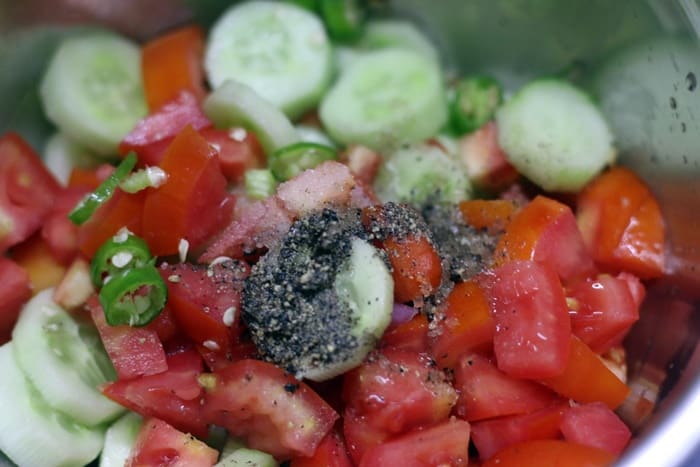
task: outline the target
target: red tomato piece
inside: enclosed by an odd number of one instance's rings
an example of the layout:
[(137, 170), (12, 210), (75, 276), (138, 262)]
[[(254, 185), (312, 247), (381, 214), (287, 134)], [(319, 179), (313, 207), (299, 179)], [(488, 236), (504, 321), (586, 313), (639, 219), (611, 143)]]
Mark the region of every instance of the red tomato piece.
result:
[(345, 410), (342, 421), (343, 425), (343, 433), (345, 437), (348, 451), (355, 465), (359, 464), (364, 455), (369, 449), (382, 443), (390, 438), (390, 434), (382, 429), (375, 427), (368, 421), (368, 417), (356, 415), (353, 409), (349, 408)]
[(188, 126), (179, 133), (168, 147), (160, 166), (166, 173), (168, 178), (164, 184), (157, 188), (148, 191), (144, 204), (142, 222), (143, 236), (154, 255), (161, 256), (176, 254), (180, 240), (187, 239), (191, 248), (196, 248), (228, 222), (232, 214), (231, 200), (226, 191), (226, 181), (221, 173), (214, 149), (192, 127)]
[(399, 349), (408, 350), (419, 353), (424, 353), (428, 351), (428, 338), (429, 324), (426, 315), (418, 313), (412, 319), (393, 328), (384, 333), (378, 347), (389, 347)]
[(392, 267), (392, 274), (394, 282), (394, 293), (395, 301), (401, 303), (416, 301), (435, 292), (440, 283), (442, 275), (441, 259), (433, 246), (425, 236), (410, 236), (402, 239), (389, 238), (382, 243), (382, 247), (386, 252)]
[(616, 376), (588, 346), (572, 334), (570, 342), (571, 351), (563, 373), (557, 376), (540, 380), (540, 382), (561, 395), (581, 403), (602, 402), (612, 409), (617, 408), (625, 399), (629, 393), (627, 385)]
[(93, 169), (85, 169), (78, 167), (73, 167), (69, 176), (68, 184), (68, 188), (79, 187), (92, 191), (97, 188), (100, 184), (114, 172), (115, 168), (113, 165), (104, 163)]
[(212, 467), (217, 461), (219, 453), (191, 435), (179, 431), (164, 421), (155, 418), (151, 418), (144, 421), (133, 447), (132, 454), (126, 462), (126, 467)]
[(156, 332), (147, 328), (138, 328), (126, 325), (110, 326), (106, 321), (103, 310), (96, 296), (92, 295), (87, 304), (104, 346), (117, 373), (120, 380), (132, 379), (139, 376), (158, 374), (164, 372), (168, 369), (165, 352)]
[(182, 91), (161, 107), (137, 123), (133, 130), (128, 134), (120, 144), (119, 149), (120, 154), (125, 155), (132, 151), (136, 152), (141, 165), (151, 166), (159, 165), (170, 142), (179, 133), (188, 125), (197, 130), (211, 127), (212, 124), (202, 111), (198, 101), (194, 95), (187, 91)]
[(86, 187), (70, 187), (59, 192), (56, 198), (55, 203), (42, 226), (41, 234), (55, 258), (61, 263), (66, 265), (72, 262), (79, 252), (78, 245), (78, 227), (69, 220), (68, 215), (83, 197), (91, 191)]
[(560, 428), (566, 440), (572, 442), (602, 449), (615, 455), (620, 455), (631, 439), (631, 431), (619, 417), (603, 403), (590, 403), (569, 408), (563, 415)]
[(444, 313), (437, 314), (435, 331), (432, 335), (431, 346), (432, 354), (440, 366), (444, 368), (454, 368), (457, 364), (461, 355), (476, 350), (491, 350), (496, 327), (491, 314), (488, 300), (482, 288), (475, 281), (468, 281), (456, 284), (445, 301)]
[(207, 383), (204, 409), (207, 421), (226, 428), (231, 435), (243, 438), (249, 447), (267, 452), (282, 461), (297, 456), (311, 456), (338, 419), (338, 414), (309, 387), (270, 363), (257, 360), (240, 360), (213, 373)]
[(535, 440), (512, 445), (501, 451), (484, 463), (481, 467), (538, 467), (545, 466), (568, 467), (607, 467), (612, 465), (616, 457), (600, 449), (559, 440)]
[(8, 133), (0, 137), (0, 254), (10, 247), (28, 239), (34, 232), (38, 230), (49, 212), (60, 189), (60, 185), (53, 175), (48, 171), (35, 151), (17, 133)]
[(497, 199), (491, 200), (475, 200), (463, 201), (459, 203), (459, 208), (465, 222), (477, 229), (486, 229), (491, 232), (496, 233), (503, 232), (512, 219), (516, 212), (517, 206), (513, 201)]
[(659, 205), (653, 194), (640, 178), (629, 169), (622, 167), (616, 167), (595, 178), (579, 195), (578, 200), (577, 219), (586, 245), (599, 266), (609, 272), (628, 271), (643, 279), (658, 278), (663, 274), (665, 262), (665, 227)]
[(233, 346), (241, 334), (240, 306), (241, 294), (245, 279), (249, 273), (249, 266), (245, 263), (235, 260), (216, 264), (210, 267), (193, 265), (188, 263), (180, 263), (173, 265), (162, 264), (159, 270), (168, 288), (168, 307), (174, 319), (184, 334), (195, 343), (207, 362), (215, 368), (231, 362)]
[(143, 376), (129, 380), (121, 380), (105, 385), (102, 389), (103, 394), (118, 403), (146, 417), (155, 417), (165, 421), (179, 430), (191, 433), (199, 437), (206, 437), (208, 432), (207, 425), (202, 416), (202, 389), (198, 382), (198, 377), (202, 374), (203, 364), (200, 355), (192, 349), (167, 356), (168, 370), (155, 375)]
[(237, 183), (242, 181), (245, 171), (249, 169), (264, 167), (266, 160), (263, 149), (254, 133), (238, 128), (231, 130), (225, 130), (208, 128), (201, 131), (202, 137), (208, 141), (214, 148), (217, 151), (221, 169), (223, 174), (230, 183)]
[(571, 332), (571, 325), (565, 297), (559, 280), (554, 270), (544, 264), (533, 261), (512, 261), (495, 270), (489, 290), (492, 312), (496, 327), (494, 339), (494, 349), (499, 369), (512, 376), (523, 378), (543, 378), (559, 375), (565, 370), (569, 355), (569, 344)]
[(514, 260), (533, 260), (548, 264), (553, 267), (562, 280), (566, 281), (590, 275), (594, 270), (594, 265), (577, 225), (575, 216), (569, 207), (552, 199), (542, 196), (538, 196), (514, 216), (499, 240), (493, 256), (495, 267)]
[(498, 143), (498, 132), (495, 122), (488, 122), (476, 131), (465, 136), (459, 140), (459, 156), (468, 173), (470, 180), (479, 188), (489, 191), (496, 192), (511, 184), (519, 178), (519, 173), (508, 161), (504, 152)]
[(0, 256), (0, 346), (11, 338), (11, 333), (15, 323), (24, 304), (31, 296), (30, 278), (26, 271), (16, 263), (10, 259)]
[(334, 429), (323, 439), (312, 456), (308, 457), (295, 457), (291, 459), (290, 467), (352, 467), (353, 464), (349, 456), (342, 436), (338, 430)]
[(481, 459), (485, 460), (490, 458), (495, 454), (511, 445), (526, 441), (552, 439), (557, 439), (561, 436), (560, 429), (561, 420), (563, 415), (569, 407), (568, 402), (562, 402), (538, 410), (532, 413), (506, 416), (472, 423), (472, 439)]
[(50, 287), (56, 286), (60, 283), (64, 276), (66, 271), (66, 267), (57, 261), (51, 253), (47, 244), (39, 234), (36, 234), (28, 240), (12, 248), (11, 253), (12, 258), (29, 276), (30, 287), (33, 294)]
[(354, 145), (349, 147), (340, 155), (340, 160), (346, 164), (357, 180), (366, 184), (371, 185), (374, 180), (382, 162), (381, 156), (375, 151), (367, 147), (360, 145)]
[(485, 357), (475, 354), (462, 357), (455, 371), (455, 387), (460, 395), (454, 412), (460, 417), (469, 421), (473, 421), (501, 416), (528, 413), (540, 409), (549, 405), (558, 398), (552, 391), (530, 380), (517, 379), (509, 376), (502, 372)]
[(575, 283), (568, 290), (568, 296), (574, 299), (575, 306), (571, 307), (570, 314), (573, 333), (589, 346), (595, 352), (601, 354), (605, 352), (615, 345), (619, 344), (628, 330), (639, 318), (638, 306), (632, 296), (627, 282), (603, 273), (595, 278)]
[(202, 66), (203, 60), (204, 34), (199, 26), (191, 25), (180, 28), (167, 34), (161, 35), (144, 45), (142, 49), (141, 66), (145, 95), (150, 110), (152, 111), (159, 108), (176, 97), (181, 91), (185, 90), (193, 94), (199, 101), (205, 96), (204, 77)]
[(360, 467), (378, 467), (391, 466), (414, 467), (437, 466), (468, 466), (468, 450), (470, 434), (470, 423), (461, 420), (451, 419), (440, 424), (426, 429), (417, 429), (379, 445), (373, 447), (366, 452), (359, 464)]

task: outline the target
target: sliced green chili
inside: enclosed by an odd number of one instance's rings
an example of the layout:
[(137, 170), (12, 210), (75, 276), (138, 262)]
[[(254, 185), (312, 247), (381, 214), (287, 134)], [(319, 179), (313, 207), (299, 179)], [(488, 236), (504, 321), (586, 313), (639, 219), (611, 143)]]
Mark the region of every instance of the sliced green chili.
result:
[(337, 158), (335, 149), (321, 144), (306, 142), (300, 142), (282, 148), (273, 153), (268, 161), (268, 166), (274, 176), (280, 181), (285, 181), (290, 179), (307, 169), (314, 168), (322, 162), (328, 160), (333, 160)]
[(245, 172), (244, 179), (246, 194), (253, 199), (264, 199), (274, 194), (277, 184), (274, 176), (269, 169), (250, 169)]
[(320, 11), (329, 34), (334, 39), (344, 41), (349, 41), (355, 39), (360, 36), (366, 16), (366, 9), (363, 0), (319, 0)]
[(466, 134), (476, 130), (492, 119), (502, 100), (502, 87), (494, 78), (487, 76), (478, 76), (463, 79), (456, 84), (450, 103), (451, 120), (454, 128), (459, 134)]
[(99, 293), (99, 300), (103, 308), (107, 323), (113, 326), (126, 324), (132, 326), (144, 326), (157, 317), (164, 307), (167, 297), (167, 287), (157, 268), (151, 264), (143, 267), (130, 269), (123, 273), (112, 276), (103, 286)]
[(91, 265), (91, 278), (95, 287), (101, 287), (106, 277), (112, 277), (121, 274), (130, 269), (142, 267), (152, 263), (153, 259), (147, 244), (144, 240), (131, 234), (123, 235), (119, 234), (107, 241), (100, 247), (94, 256)]
[(81, 225), (90, 219), (97, 208), (107, 201), (111, 197), (121, 181), (129, 174), (136, 164), (137, 158), (135, 153), (130, 152), (120, 164), (116, 168), (114, 172), (106, 179), (91, 193), (81, 200), (75, 208), (70, 213), (68, 217), (75, 225)]

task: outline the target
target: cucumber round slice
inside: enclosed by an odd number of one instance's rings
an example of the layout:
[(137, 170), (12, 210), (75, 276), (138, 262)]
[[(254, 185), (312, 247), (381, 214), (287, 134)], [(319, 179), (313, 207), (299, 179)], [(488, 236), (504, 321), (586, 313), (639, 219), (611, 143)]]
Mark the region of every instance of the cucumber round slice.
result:
[(249, 86), (291, 118), (295, 118), (316, 105), (331, 81), (333, 65), (332, 49), (322, 23), (314, 14), (296, 5), (267, 1), (242, 3), (227, 10), (213, 27), (206, 48), (204, 65), (210, 83), (215, 90), (229, 79), (235, 79)]
[[(76, 422), (66, 415), (52, 409), (42, 398), (38, 391), (26, 378), (18, 367), (14, 357), (14, 343), (10, 342), (0, 347), (0, 370), (2, 374), (0, 381), (0, 399), (3, 403), (2, 416), (0, 420), (0, 449), (15, 463), (21, 466), (43, 467), (84, 465), (96, 458), (102, 448), (103, 434), (102, 429), (90, 429)], [(53, 384), (62, 384), (59, 380)]]
[(616, 156), (612, 134), (603, 115), (587, 95), (569, 83), (553, 79), (543, 79), (529, 83), (499, 109), (496, 115), (499, 142), (509, 160), (518, 171), (545, 190), (571, 192), (578, 191), (607, 165), (612, 164)]
[(447, 118), (447, 103), (441, 72), (437, 64), (414, 52), (400, 49), (388, 49), (369, 53), (356, 59), (325, 97), (320, 106), (320, 117), (331, 138), (346, 144), (363, 144), (374, 149), (380, 149), (400, 143), (422, 141), (436, 134), (443, 126)]
[(245, 447), (243, 443), (236, 439), (229, 439), (223, 449), (220, 460), (214, 467), (276, 467), (279, 465), (272, 455), (262, 451)]
[(69, 39), (63, 42), (51, 60), (40, 86), (40, 95), (47, 116), (60, 130), (78, 143), (104, 156), (116, 155), (120, 142), (147, 112), (141, 78), (139, 48), (129, 41), (117, 36), (105, 33), (88, 35)]
[(124, 467), (130, 455), (136, 439), (143, 422), (142, 417), (135, 413), (127, 413), (108, 428), (105, 435), (104, 447), (100, 456), (99, 467)]
[(278, 109), (247, 85), (233, 80), (228, 80), (208, 96), (203, 105), (206, 115), (219, 127), (231, 128), (237, 126), (245, 126), (256, 134), (267, 155), (274, 153), (278, 149), (299, 142), (299, 135), (287, 117)]
[(65, 185), (68, 183), (71, 171), (74, 167), (86, 168), (95, 167), (98, 163), (98, 159), (90, 151), (76, 143), (58, 131), (48, 141), (44, 150), (43, 159), (47, 167), (56, 177), (61, 182)]
[(90, 323), (79, 323), (52, 300), (53, 289), (48, 289), (39, 293), (26, 304), (12, 333), (14, 350), (18, 365), (51, 407), (88, 426), (94, 426), (113, 419), (125, 409), (102, 395), (96, 387), (117, 377), (95, 329)]
[(362, 36), (356, 45), (357, 49), (373, 50), (389, 48), (402, 48), (419, 53), (430, 60), (436, 63), (440, 62), (440, 56), (436, 48), (430, 40), (413, 24), (407, 21), (401, 20), (372, 20), (367, 23)]
[(455, 203), (470, 197), (472, 187), (465, 173), (458, 163), (442, 150), (437, 147), (426, 145), (404, 147), (391, 153), (380, 169), (374, 184), (376, 195), (384, 202), (402, 202), (420, 205), (426, 203), (444, 202)]

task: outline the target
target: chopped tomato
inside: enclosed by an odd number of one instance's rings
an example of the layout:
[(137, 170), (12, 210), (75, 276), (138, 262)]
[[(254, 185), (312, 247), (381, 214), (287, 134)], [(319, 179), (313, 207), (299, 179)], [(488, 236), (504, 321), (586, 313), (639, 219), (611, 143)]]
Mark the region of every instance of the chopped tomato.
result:
[(30, 279), (28, 274), (23, 268), (13, 261), (7, 258), (0, 256), (0, 346), (10, 339), (12, 330), (24, 303), (31, 297)]
[(182, 263), (171, 265), (163, 264), (160, 268), (161, 274), (168, 287), (168, 307), (183, 333), (195, 343), (207, 362), (214, 368), (228, 363), (232, 358), (232, 349), (241, 332), (240, 307), (240, 296), (243, 286), (243, 282), (249, 272), (249, 265), (239, 261), (228, 261), (208, 267)]
[(488, 122), (476, 131), (463, 137), (459, 141), (459, 156), (466, 169), (469, 178), (478, 188), (489, 191), (499, 191), (518, 179), (519, 173), (508, 161), (498, 142), (498, 132), (495, 122)]
[(47, 288), (58, 285), (61, 281), (66, 271), (66, 267), (57, 260), (51, 252), (47, 244), (38, 233), (28, 240), (10, 250), (12, 259), (26, 271), (29, 277), (32, 293), (35, 294)]
[(629, 389), (624, 382), (619, 379), (588, 346), (572, 334), (570, 342), (571, 351), (563, 373), (557, 376), (540, 380), (541, 382), (563, 396), (581, 403), (596, 402), (602, 402), (612, 409), (617, 408), (625, 399), (629, 393)]
[(506, 416), (472, 423), (472, 439), (481, 459), (485, 460), (490, 458), (495, 454), (511, 445), (525, 441), (555, 439), (560, 438), (560, 426), (563, 415), (569, 407), (568, 402), (560, 402), (540, 409), (531, 413)]
[(573, 305), (570, 310), (573, 333), (589, 346), (595, 352), (601, 354), (620, 343), (627, 331), (639, 318), (638, 306), (632, 296), (627, 282), (603, 273), (594, 279), (589, 279), (575, 283), (568, 289), (569, 303)]
[(643, 279), (657, 278), (663, 274), (665, 261), (665, 227), (659, 205), (653, 194), (640, 178), (627, 168), (615, 167), (596, 178), (579, 194), (578, 201), (577, 218), (586, 246), (599, 266), (609, 272), (627, 271)]
[(8, 133), (0, 137), (0, 254), (10, 247), (27, 239), (40, 228), (42, 223), (49, 212), (60, 189), (59, 183), (44, 165), (39, 157), (29, 144), (16, 133)]
[(143, 235), (153, 254), (160, 256), (176, 254), (181, 240), (187, 240), (191, 248), (196, 248), (228, 222), (232, 214), (231, 200), (226, 191), (226, 181), (221, 173), (214, 149), (192, 127), (188, 126), (179, 133), (168, 147), (160, 165), (167, 175), (167, 180), (159, 187), (148, 191), (144, 202), (142, 223)]
[(159, 339), (163, 344), (167, 344), (176, 339), (180, 334), (180, 330), (177, 326), (170, 310), (166, 303), (165, 307), (154, 320), (144, 327), (144, 328), (155, 331)]
[(572, 211), (569, 207), (552, 199), (542, 196), (538, 196), (516, 214), (508, 225), (502, 237), (500, 238), (493, 256), (495, 267), (514, 260), (533, 260), (551, 265), (564, 281), (587, 276), (594, 271), (593, 262), (587, 250)]
[(495, 270), (487, 293), (490, 295), (491, 307), (496, 327), (494, 339), (494, 351), (499, 369), (512, 376), (523, 378), (542, 378), (560, 375), (565, 370), (569, 356), (571, 325), (565, 298), (560, 282), (554, 270), (545, 264), (532, 261), (512, 261)]
[(429, 324), (425, 314), (418, 313), (408, 321), (401, 324), (386, 331), (381, 340), (379, 346), (381, 347), (385, 346), (399, 349), (410, 350), (414, 352), (428, 352), (428, 338)]
[(176, 97), (181, 91), (185, 90), (193, 94), (200, 101), (205, 95), (203, 71), (202, 67), (203, 59), (204, 34), (201, 28), (197, 26), (186, 26), (166, 34), (159, 36), (144, 45), (142, 49), (141, 67), (146, 100), (151, 111), (159, 108)]
[(87, 187), (70, 187), (59, 192), (56, 198), (54, 205), (50, 211), (41, 229), (41, 234), (55, 258), (59, 260), (62, 264), (69, 264), (78, 255), (78, 227), (69, 220), (68, 214), (89, 191)]
[(291, 459), (290, 467), (352, 467), (353, 465), (346, 448), (345, 443), (340, 432), (335, 428), (324, 438), (318, 446), (313, 455), (309, 457), (295, 457)]
[(265, 155), (263, 149), (254, 133), (245, 130), (241, 128), (236, 128), (232, 130), (225, 130), (208, 128), (201, 131), (201, 135), (205, 139), (216, 149), (222, 173), (230, 183), (234, 183), (241, 182), (246, 170), (263, 167), (265, 166)]
[(146, 417), (155, 417), (165, 421), (179, 430), (191, 433), (199, 437), (205, 437), (208, 432), (207, 425), (202, 416), (202, 389), (198, 382), (198, 376), (203, 372), (203, 364), (200, 356), (195, 350), (187, 350), (167, 356), (168, 371), (154, 375), (143, 376), (128, 380), (121, 380), (105, 385), (102, 389), (103, 394), (118, 403)]
[(68, 185), (69, 188), (78, 187), (84, 188), (92, 191), (98, 187), (106, 178), (114, 172), (115, 168), (113, 165), (104, 163), (93, 169), (86, 169), (78, 167), (73, 167), (69, 176)]
[(342, 422), (343, 424), (343, 433), (345, 437), (348, 451), (355, 465), (359, 464), (364, 455), (369, 449), (382, 443), (390, 438), (390, 434), (382, 429), (376, 427), (369, 423), (368, 417), (357, 415), (352, 408), (347, 408), (344, 413)]
[(409, 351), (388, 348), (371, 354), (362, 365), (346, 374), (343, 390), (343, 397), (349, 408), (353, 409), (358, 416), (367, 416), (367, 421), (372, 425), (390, 434), (398, 434), (419, 426), (434, 424), (446, 420), (457, 398), (457, 394), (441, 371), (433, 367), (429, 357)]
[(191, 435), (179, 431), (167, 423), (156, 418), (151, 418), (145, 420), (135, 441), (132, 453), (126, 463), (126, 467), (212, 467), (217, 461), (219, 453)]
[(240, 360), (213, 373), (205, 384), (206, 392), (204, 409), (207, 421), (226, 428), (230, 435), (243, 438), (249, 447), (267, 452), (282, 461), (297, 456), (311, 456), (338, 419), (338, 414), (309, 387), (270, 363), (257, 360)]
[(460, 202), (459, 207), (460, 211), (465, 222), (477, 229), (486, 229), (491, 232), (496, 233), (502, 232), (507, 226), (516, 212), (517, 207), (515, 203), (509, 200), (503, 200), (495, 199), (493, 200), (468, 200)]
[(529, 413), (552, 404), (558, 398), (552, 391), (533, 381), (513, 378), (502, 372), (486, 358), (476, 354), (463, 356), (455, 371), (455, 387), (460, 395), (454, 412), (460, 417), (469, 421), (473, 421), (507, 415)]
[(445, 308), (442, 314), (437, 313), (435, 329), (431, 342), (432, 354), (440, 366), (446, 368), (454, 368), (457, 364), (461, 355), (476, 350), (490, 350), (496, 327), (490, 312), (489, 302), (482, 288), (475, 281), (468, 281), (457, 284), (450, 293), (445, 301)]
[(382, 162), (381, 156), (375, 151), (367, 147), (360, 145), (354, 145), (349, 147), (340, 155), (340, 160), (346, 164), (357, 180), (370, 185), (373, 183)]
[(442, 466), (465, 467), (469, 464), (468, 451), (470, 432), (470, 424), (464, 421), (452, 419), (438, 425), (423, 429), (416, 429), (403, 435), (371, 448), (366, 452), (359, 464), (360, 467), (373, 467), (396, 466), (409, 467)]
[(156, 332), (151, 329), (133, 327), (128, 325), (110, 326), (106, 321), (103, 310), (96, 296), (92, 295), (87, 304), (104, 346), (107, 352), (120, 380), (132, 379), (139, 376), (152, 375), (164, 372), (168, 369), (165, 352)]
[(545, 466), (568, 467), (607, 467), (612, 465), (615, 460), (615, 456), (599, 449), (574, 443), (557, 440), (536, 440), (515, 444), (508, 447), (495, 455), (482, 465), (482, 467), (538, 467)]
[(615, 455), (620, 455), (631, 439), (631, 432), (625, 424), (612, 410), (602, 403), (591, 403), (569, 408), (564, 414), (561, 421), (561, 430), (566, 440), (577, 443), (602, 449)]
[(386, 252), (392, 267), (392, 274), (394, 282), (394, 297), (396, 302), (402, 303), (414, 301), (433, 294), (441, 282), (442, 272), (441, 259), (431, 242), (425, 236), (410, 236), (406, 238), (398, 239), (389, 238), (382, 242), (382, 247)]

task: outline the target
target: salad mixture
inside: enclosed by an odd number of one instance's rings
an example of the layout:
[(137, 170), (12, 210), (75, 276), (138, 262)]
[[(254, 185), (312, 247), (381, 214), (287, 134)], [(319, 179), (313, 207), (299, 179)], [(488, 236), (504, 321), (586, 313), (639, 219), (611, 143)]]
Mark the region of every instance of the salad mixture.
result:
[(0, 451), (18, 466), (71, 466), (97, 462), (103, 466), (444, 466), (611, 465), (627, 446), (632, 433), (615, 412), (628, 396), (623, 338), (638, 318), (646, 282), (664, 272), (665, 227), (657, 201), (637, 174), (616, 165), (613, 137), (601, 112), (583, 91), (561, 77), (542, 77), (507, 95), (493, 76), (448, 75), (434, 46), (412, 23), (397, 19), (368, 19), (359, 4), (347, 0), (257, 1), (232, 5), (206, 33), (197, 25), (182, 26), (140, 45), (109, 31), (85, 31), (60, 43), (39, 85), (43, 108), (57, 130), (40, 157), (21, 135), (9, 132), (0, 138), (0, 394)]

